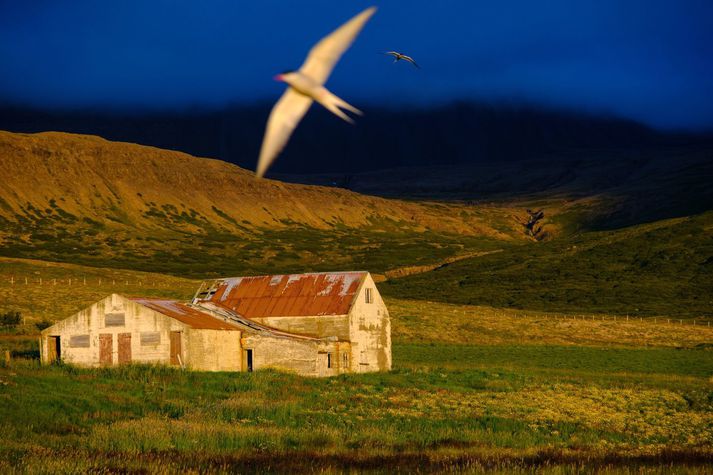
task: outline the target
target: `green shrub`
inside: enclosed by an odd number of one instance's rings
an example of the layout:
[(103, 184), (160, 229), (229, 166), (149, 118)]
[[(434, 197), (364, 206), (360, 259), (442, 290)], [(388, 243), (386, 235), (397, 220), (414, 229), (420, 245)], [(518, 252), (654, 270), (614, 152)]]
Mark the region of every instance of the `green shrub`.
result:
[(47, 328), (52, 325), (52, 322), (49, 321), (45, 319), (35, 323), (36, 328), (41, 331)]
[(0, 326), (8, 326), (10, 327), (18, 325), (21, 321), (21, 316), (20, 312), (14, 311), (8, 311), (0, 316)]

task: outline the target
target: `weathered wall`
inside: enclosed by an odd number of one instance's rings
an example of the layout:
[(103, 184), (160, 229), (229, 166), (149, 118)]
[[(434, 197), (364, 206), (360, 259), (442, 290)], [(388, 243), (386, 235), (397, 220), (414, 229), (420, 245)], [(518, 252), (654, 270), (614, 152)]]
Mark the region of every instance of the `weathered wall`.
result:
[[(387, 308), (382, 299), (371, 276), (367, 275), (356, 297), (349, 315), (349, 323), (351, 347), (351, 371), (358, 372), (387, 371), (391, 369), (392, 364), (391, 345), (391, 334), (390, 319)], [(366, 289), (371, 289), (372, 297), (372, 303), (366, 303)]]
[(276, 317), (254, 318), (252, 320), (270, 327), (291, 333), (320, 338), (335, 336), (340, 340), (345, 341), (349, 340), (349, 319), (348, 315), (323, 315), (325, 316), (287, 317)]
[[(82, 366), (100, 367), (100, 335), (111, 335), (111, 365), (117, 365), (119, 361), (119, 334), (131, 334), (130, 341), (131, 362), (143, 363), (170, 364), (170, 335), (172, 331), (181, 332), (181, 360), (187, 367), (205, 370), (239, 370), (241, 365), (239, 347), (240, 331), (225, 331), (192, 329), (178, 321), (147, 308), (115, 293), (70, 317), (42, 331), (41, 359), (47, 363), (49, 354), (47, 340), (48, 336), (60, 336), (61, 356), (65, 362)], [(72, 345), (73, 337), (88, 341), (88, 347), (77, 347)], [(226, 346), (223, 351), (215, 351), (215, 347), (209, 346), (214, 343)], [(112, 321), (117, 322), (123, 314), (123, 325), (106, 325)]]
[[(253, 349), (253, 370), (271, 368), (295, 373), (307, 376), (330, 376), (349, 371), (341, 366), (343, 352), (349, 354), (349, 342), (332, 342), (309, 340), (300, 340), (288, 338), (282, 338), (256, 334), (245, 334), (241, 341), (244, 355), (246, 349)], [(331, 359), (331, 368), (327, 367), (327, 362)]]
[(192, 329), (187, 332), (186, 342), (186, 364), (191, 369), (207, 371), (240, 371), (242, 364), (242, 354), (240, 345), (241, 331), (236, 331), (197, 329)]

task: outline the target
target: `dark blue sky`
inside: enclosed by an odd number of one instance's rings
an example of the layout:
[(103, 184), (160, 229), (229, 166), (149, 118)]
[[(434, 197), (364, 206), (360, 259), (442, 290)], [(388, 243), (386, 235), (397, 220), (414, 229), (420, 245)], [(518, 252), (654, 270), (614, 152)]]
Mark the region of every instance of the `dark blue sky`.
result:
[[(454, 0), (450, 1), (416, 0), (373, 2), (324, 0), (316, 1), (199, 1), (0, 0), (0, 101), (48, 107), (220, 107), (228, 104), (277, 99), (283, 86), (270, 80), (276, 72), (298, 67), (313, 43), (362, 9), (375, 3), (380, 9), (342, 60), (327, 85), (337, 94), (368, 111), (368, 104), (432, 104), (458, 99), (540, 103), (630, 117), (658, 127), (713, 128), (713, 0), (508, 0), (498, 1)], [(407, 64), (394, 64), (377, 53), (392, 48), (412, 55), (424, 68), (418, 71)]]

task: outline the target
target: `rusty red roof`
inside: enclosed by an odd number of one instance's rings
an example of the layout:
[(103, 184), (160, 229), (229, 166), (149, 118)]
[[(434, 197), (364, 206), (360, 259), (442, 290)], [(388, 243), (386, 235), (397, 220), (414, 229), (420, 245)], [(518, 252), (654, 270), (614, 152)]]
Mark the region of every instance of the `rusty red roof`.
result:
[(348, 313), (357, 292), (367, 272), (333, 272), (331, 273), (318, 273), (227, 278), (216, 281), (217, 287), (215, 293), (206, 299), (212, 303), (223, 306), (247, 318), (287, 316), (343, 315)]
[(175, 319), (196, 329), (231, 330), (239, 330), (235, 326), (217, 318), (209, 314), (190, 307), (174, 300), (169, 300), (146, 298), (130, 298), (130, 300), (157, 312)]

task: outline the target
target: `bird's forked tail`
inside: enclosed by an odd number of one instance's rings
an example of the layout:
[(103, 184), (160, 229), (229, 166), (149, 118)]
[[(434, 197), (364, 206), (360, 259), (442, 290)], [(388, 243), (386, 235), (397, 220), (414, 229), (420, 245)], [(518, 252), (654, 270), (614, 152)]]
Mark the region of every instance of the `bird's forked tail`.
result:
[(341, 109), (345, 109), (351, 112), (361, 116), (363, 112), (332, 93), (326, 90), (326, 94), (322, 95), (318, 100), (318, 102), (331, 112), (342, 119), (351, 124), (354, 124), (353, 119), (343, 112)]

